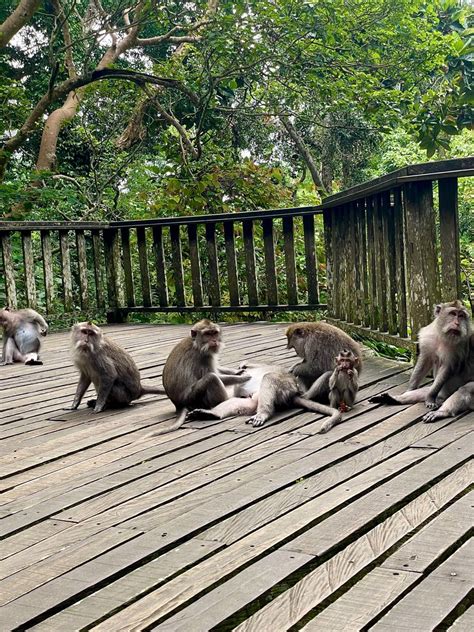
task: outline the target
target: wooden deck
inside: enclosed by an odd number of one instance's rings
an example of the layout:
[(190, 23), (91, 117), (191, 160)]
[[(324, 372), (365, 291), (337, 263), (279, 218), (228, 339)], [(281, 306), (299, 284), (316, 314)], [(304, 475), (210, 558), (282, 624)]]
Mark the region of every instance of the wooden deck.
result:
[[(166, 397), (150, 396), (125, 410), (92, 415), (87, 409), (64, 413), (63, 407), (71, 404), (77, 379), (68, 350), (68, 335), (61, 332), (45, 339), (44, 367), (0, 366), (1, 482), (0, 630), (148, 630), (191, 631), (215, 629), (248, 631), (311, 630), (474, 630), (474, 608), (468, 604), (472, 596), (474, 557), (471, 536), (474, 492), (468, 490), (472, 479), (473, 413), (427, 426), (420, 421), (424, 406), (382, 407), (368, 403), (367, 398), (386, 389), (403, 389), (408, 379), (408, 366), (377, 358), (367, 359), (357, 406), (346, 417), (347, 421), (326, 435), (317, 434), (321, 422), (316, 415), (293, 410), (281, 414), (258, 430), (237, 418), (218, 423), (194, 422), (171, 434), (149, 438), (150, 430), (167, 425), (175, 412)], [(144, 378), (159, 384), (164, 360), (172, 346), (189, 331), (187, 326), (124, 325), (107, 327), (109, 334), (132, 351)], [(284, 348), (284, 325), (256, 324), (225, 326), (224, 363), (235, 366), (244, 358), (292, 364), (296, 358)]]

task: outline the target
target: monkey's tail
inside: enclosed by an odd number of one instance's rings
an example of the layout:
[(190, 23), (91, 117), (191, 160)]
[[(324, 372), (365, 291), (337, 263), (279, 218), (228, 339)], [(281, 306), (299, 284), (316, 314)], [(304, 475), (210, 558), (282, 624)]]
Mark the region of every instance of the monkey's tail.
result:
[(329, 417), (323, 424), (320, 430), (320, 433), (326, 433), (333, 427), (342, 421), (342, 414), (336, 409), (302, 397), (298, 396), (294, 398), (294, 404), (311, 411), (323, 414)]
[(169, 433), (180, 428), (184, 424), (188, 410), (184, 408), (179, 411), (178, 415), (174, 423), (170, 426), (154, 432), (150, 436), (155, 436)]
[(140, 396), (140, 397), (147, 394), (165, 394), (166, 396), (166, 392), (163, 387), (153, 386), (145, 386), (141, 385)]

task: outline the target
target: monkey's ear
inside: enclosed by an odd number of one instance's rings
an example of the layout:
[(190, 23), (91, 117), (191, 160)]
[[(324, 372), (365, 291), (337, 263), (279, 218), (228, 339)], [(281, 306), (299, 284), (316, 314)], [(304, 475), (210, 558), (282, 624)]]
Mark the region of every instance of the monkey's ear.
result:
[(301, 336), (303, 332), (304, 331), (300, 328), (296, 328), (293, 332), (293, 334), (297, 336)]
[(437, 304), (435, 307), (434, 312), (434, 316), (437, 317), (441, 311), (442, 307), (442, 304)]
[(197, 335), (197, 330), (193, 328), (190, 331), (192, 339), (193, 337), (194, 339)]

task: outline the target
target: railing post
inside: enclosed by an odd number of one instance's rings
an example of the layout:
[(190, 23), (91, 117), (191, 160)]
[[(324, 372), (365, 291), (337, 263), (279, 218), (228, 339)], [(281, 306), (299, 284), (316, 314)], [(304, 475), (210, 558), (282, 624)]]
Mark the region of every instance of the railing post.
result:
[(120, 258), (116, 255), (119, 250), (118, 233), (117, 229), (112, 228), (103, 230), (104, 242), (104, 248), (106, 271), (108, 298), (108, 318), (109, 322), (120, 322), (122, 319), (119, 310), (119, 287), (120, 283), (119, 270)]
[(11, 247), (10, 232), (2, 232), (1, 237), (3, 260), (5, 275), (5, 286), (7, 305), (8, 306), (13, 309), (17, 309), (17, 297), (15, 280), (14, 267)]
[(255, 250), (253, 232), (253, 220), (243, 220), (243, 234), (245, 257), (246, 273), (248, 297), (248, 305), (258, 305), (258, 287), (256, 273), (256, 269)]
[(409, 289), (411, 334), (412, 339), (416, 338), (418, 332), (421, 327), (429, 323), (432, 318), (434, 304), (439, 300), (438, 281), (438, 271), (434, 212), (433, 205), (432, 185), (431, 181), (420, 181), (418, 182), (410, 182), (404, 185), (404, 196), (406, 223), (407, 255), (407, 280)]
[(203, 303), (202, 278), (201, 271), (198, 239), (197, 224), (188, 224), (188, 237), (191, 268), (191, 277), (193, 297), (193, 302), (195, 307), (202, 307)]
[(36, 292), (34, 257), (33, 251), (31, 231), (25, 231), (22, 235), (23, 254), (24, 260), (24, 266), (27, 303), (28, 307), (35, 309), (37, 307)]
[(73, 311), (73, 301), (72, 280), (69, 245), (69, 230), (60, 230), (59, 233), (60, 246), (63, 292), (63, 297), (64, 309), (67, 314)]
[(238, 275), (235, 246), (234, 227), (234, 222), (230, 221), (225, 221), (223, 225), (224, 227), (224, 233), (228, 278), (230, 302), (231, 306), (240, 306), (240, 301)]
[(126, 298), (127, 306), (131, 307), (135, 305), (134, 283), (131, 257), (130, 238), (130, 228), (122, 228), (121, 231), (122, 255), (122, 259), (124, 275), (125, 292)]
[(326, 268), (327, 302), (329, 314), (335, 316), (334, 303), (333, 283), (334, 267), (333, 242), (334, 237), (333, 234), (333, 209), (324, 209), (323, 213), (324, 233), (325, 250), (326, 260)]
[(314, 215), (303, 215), (303, 224), (305, 248), (305, 257), (308, 299), (308, 304), (315, 304), (319, 303), (318, 271), (317, 266), (315, 235), (315, 228)]
[(439, 190), (440, 239), (441, 260), (442, 298), (445, 302), (452, 301), (461, 297), (460, 262), (459, 233), (458, 208), (458, 183), (457, 178), (447, 178), (438, 180)]
[(52, 258), (51, 241), (50, 230), (45, 230), (41, 232), (41, 236), (43, 259), (44, 281), (45, 287), (46, 309), (47, 313), (53, 313), (54, 279)]
[(208, 291), (210, 303), (211, 305), (216, 307), (220, 306), (221, 300), (219, 275), (218, 262), (216, 239), (216, 226), (214, 222), (206, 224), (206, 235), (209, 266), (209, 284)]

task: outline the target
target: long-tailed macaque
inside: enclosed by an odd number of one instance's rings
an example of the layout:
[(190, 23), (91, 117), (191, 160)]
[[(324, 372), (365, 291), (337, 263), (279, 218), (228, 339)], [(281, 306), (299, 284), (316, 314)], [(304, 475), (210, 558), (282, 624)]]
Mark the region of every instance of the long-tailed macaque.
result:
[[(456, 301), (437, 305), (435, 309), (435, 319), (427, 326), (422, 328), (419, 333), (419, 356), (408, 385), (408, 390), (396, 397), (385, 393), (371, 398), (370, 402), (394, 404), (412, 404), (424, 401), (431, 410), (423, 418), (423, 422), (432, 422), (445, 417), (454, 416), (464, 411), (474, 409), (474, 336), (468, 312), (460, 301)], [(433, 385), (419, 388), (421, 382), (431, 369), (435, 375)]]
[(329, 380), (329, 401), (331, 407), (339, 409), (340, 412), (345, 412), (351, 409), (354, 403), (359, 388), (358, 379), (358, 372), (355, 367), (357, 363), (357, 359), (351, 350), (342, 350), (336, 359), (336, 366)]
[(207, 319), (203, 319), (195, 324), (191, 329), (191, 335), (180, 341), (173, 349), (167, 358), (163, 372), (163, 383), (166, 393), (175, 406), (178, 414), (176, 421), (172, 426), (161, 431), (157, 431), (154, 435), (162, 434), (179, 428), (184, 423), (188, 411), (199, 407), (206, 408), (212, 408), (229, 398), (225, 387), (229, 385), (241, 384), (249, 380), (250, 376), (245, 374), (244, 369), (234, 369), (218, 366), (218, 355), (222, 345), (222, 336), (220, 327)]
[(327, 323), (318, 322), (292, 324), (286, 331), (288, 342), (287, 348), (294, 348), (296, 352), (303, 360), (289, 369), (307, 389), (303, 394), (304, 399), (325, 403), (329, 403), (329, 397), (330, 389), (329, 382), (335, 368), (337, 356), (344, 350), (348, 350), (355, 355), (354, 368), (360, 375), (362, 368), (362, 351), (360, 345), (344, 332), (338, 328)]
[(313, 412), (328, 415), (329, 419), (322, 425), (320, 432), (324, 433), (342, 420), (339, 411), (321, 404), (302, 397), (296, 378), (285, 369), (274, 365), (260, 365), (246, 364), (241, 366), (250, 374), (251, 378), (246, 384), (234, 388), (234, 396), (207, 411), (203, 408), (195, 409), (187, 414), (187, 419), (222, 419), (236, 415), (253, 415), (246, 421), (256, 427), (263, 425), (274, 413), (278, 409), (287, 409), (293, 407), (300, 407)]
[(43, 364), (39, 357), (39, 353), (41, 345), (41, 336), (46, 336), (48, 329), (48, 325), (44, 319), (39, 313), (32, 309), (13, 310), (8, 307), (0, 310), (0, 324), (3, 328), (3, 348), (2, 365), (12, 364), (15, 362), (22, 362), (27, 365), (41, 365)]
[(71, 349), (74, 363), (80, 374), (76, 392), (70, 411), (77, 409), (86, 391), (92, 382), (96, 390), (97, 399), (90, 400), (86, 403), (96, 414), (107, 408), (117, 408), (124, 407), (144, 395), (153, 393), (164, 394), (164, 389), (160, 387), (144, 387), (141, 383), (139, 370), (130, 354), (108, 337), (104, 336), (100, 328), (90, 322), (84, 322), (73, 325), (71, 332)]

